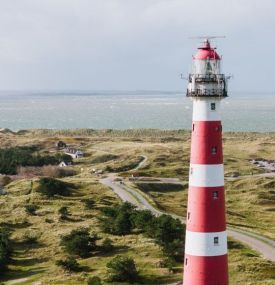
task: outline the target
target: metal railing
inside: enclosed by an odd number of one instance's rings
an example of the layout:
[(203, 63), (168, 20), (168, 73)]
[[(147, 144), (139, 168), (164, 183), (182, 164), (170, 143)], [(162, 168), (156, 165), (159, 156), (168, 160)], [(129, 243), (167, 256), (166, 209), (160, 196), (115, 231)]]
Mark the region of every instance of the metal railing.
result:
[(225, 82), (225, 75), (223, 74), (190, 74), (189, 77), (189, 81), (191, 84), (193, 76), (195, 78), (195, 82), (198, 83), (220, 83)]
[(223, 89), (201, 89), (191, 90), (187, 89), (187, 93), (186, 96), (189, 97), (227, 97), (227, 91), (224, 87)]

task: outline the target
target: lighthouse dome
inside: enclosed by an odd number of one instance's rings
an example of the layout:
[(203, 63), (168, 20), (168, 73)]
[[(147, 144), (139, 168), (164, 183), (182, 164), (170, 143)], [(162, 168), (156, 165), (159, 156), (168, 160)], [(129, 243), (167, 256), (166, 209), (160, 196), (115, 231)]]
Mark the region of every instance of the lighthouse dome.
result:
[(216, 53), (215, 48), (212, 48), (208, 39), (204, 41), (203, 46), (199, 47), (197, 53), (194, 57), (195, 60), (219, 60), (221, 59), (217, 52)]

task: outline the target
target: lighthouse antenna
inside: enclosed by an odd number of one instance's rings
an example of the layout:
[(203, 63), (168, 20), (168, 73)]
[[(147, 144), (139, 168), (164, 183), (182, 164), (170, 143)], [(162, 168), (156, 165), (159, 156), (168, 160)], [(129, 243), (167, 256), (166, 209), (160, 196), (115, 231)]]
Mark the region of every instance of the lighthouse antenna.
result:
[(207, 40), (218, 38), (226, 38), (226, 36), (191, 36), (193, 37), (189, 37), (189, 39), (209, 39)]

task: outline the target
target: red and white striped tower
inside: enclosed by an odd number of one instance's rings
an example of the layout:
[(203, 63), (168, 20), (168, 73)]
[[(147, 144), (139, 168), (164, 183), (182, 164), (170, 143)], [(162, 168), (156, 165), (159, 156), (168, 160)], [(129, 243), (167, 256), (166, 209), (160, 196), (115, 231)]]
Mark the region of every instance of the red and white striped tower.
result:
[(220, 103), (223, 98), (227, 97), (227, 78), (220, 71), (220, 57), (207, 39), (198, 50), (197, 54), (193, 58), (193, 70), (189, 77), (189, 82), (187, 92), (187, 96), (192, 98), (193, 104), (193, 113), (192, 136), (189, 181), (188, 204), (186, 223), (186, 235), (184, 269), (184, 285), (228, 285), (227, 237), (226, 231), (225, 208), (224, 185), (224, 174), (222, 144), (222, 130), (220, 108)]

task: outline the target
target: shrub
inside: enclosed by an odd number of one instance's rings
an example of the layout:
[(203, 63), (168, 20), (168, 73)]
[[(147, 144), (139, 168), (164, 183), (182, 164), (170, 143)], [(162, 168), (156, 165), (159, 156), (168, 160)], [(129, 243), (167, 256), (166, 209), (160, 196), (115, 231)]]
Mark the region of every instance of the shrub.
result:
[(64, 270), (72, 272), (77, 272), (81, 271), (81, 268), (78, 262), (77, 261), (74, 257), (68, 257), (64, 260), (60, 260), (56, 261), (56, 265), (62, 267)]
[(47, 177), (41, 177), (39, 181), (39, 185), (37, 190), (44, 195), (45, 195), (48, 197), (52, 197), (55, 195), (68, 196), (70, 193), (70, 189), (73, 188), (73, 185), (53, 178)]
[(9, 184), (12, 180), (10, 177), (5, 175), (6, 176), (1, 176), (0, 179), (0, 186), (4, 187), (5, 186)]
[(136, 265), (133, 259), (129, 257), (117, 256), (114, 258), (109, 262), (107, 264), (108, 280), (112, 282), (133, 282), (137, 279), (138, 275), (137, 268), (136, 270)]
[(2, 272), (3, 273), (6, 268), (8, 262), (11, 254), (10, 235), (10, 234), (8, 230), (4, 228), (0, 228), (0, 276)]
[(92, 209), (95, 205), (95, 201), (92, 199), (84, 199), (83, 201), (85, 205), (85, 208), (88, 209)]
[(105, 253), (109, 253), (109, 252), (113, 251), (114, 247), (113, 242), (111, 239), (107, 238), (105, 238), (102, 243), (101, 248), (101, 250)]
[(40, 209), (38, 208), (40, 207), (34, 204), (28, 204), (26, 205), (25, 206), (25, 210), (28, 214), (32, 215), (36, 215), (36, 210)]
[(89, 256), (90, 252), (96, 249), (97, 247), (96, 243), (99, 239), (97, 235), (95, 233), (91, 234), (89, 233), (88, 229), (79, 228), (81, 229), (73, 230), (72, 229), (71, 233), (63, 237), (62, 236), (61, 245), (64, 246), (66, 252), (70, 254), (74, 254), (83, 258)]
[(87, 284), (90, 285), (101, 285), (102, 283), (100, 278), (96, 276), (92, 277), (89, 277), (87, 281)]
[(69, 207), (64, 206), (62, 207), (58, 210), (58, 214), (59, 214), (61, 219), (66, 219), (69, 214), (70, 214), (68, 208)]

